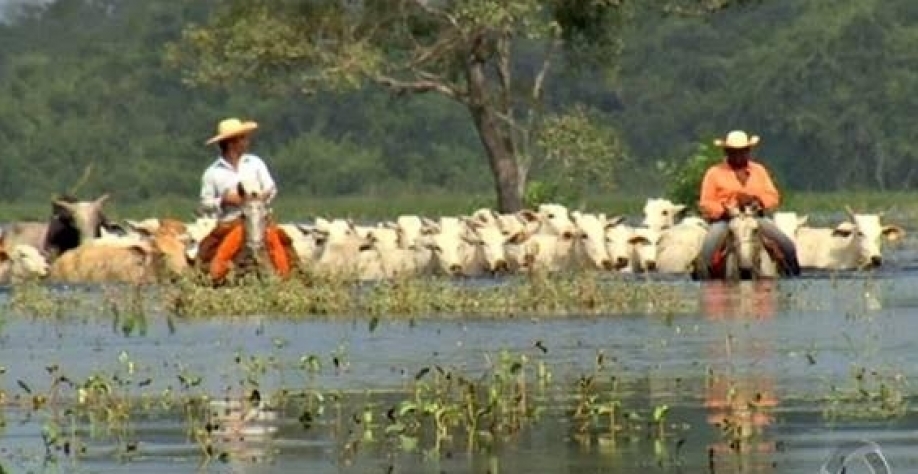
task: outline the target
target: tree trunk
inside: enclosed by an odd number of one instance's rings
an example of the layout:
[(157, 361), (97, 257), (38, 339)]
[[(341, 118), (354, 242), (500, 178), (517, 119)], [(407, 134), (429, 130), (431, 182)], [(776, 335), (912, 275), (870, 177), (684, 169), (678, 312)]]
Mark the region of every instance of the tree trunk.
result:
[(470, 108), (479, 136), (487, 154), (493, 177), (497, 195), (498, 209), (500, 213), (512, 213), (521, 210), (523, 206), (522, 193), (523, 186), (514, 151), (510, 148), (491, 111), (486, 108)]
[(513, 143), (488, 99), (487, 88), (487, 79), (483, 71), (484, 62), (473, 60), (468, 65), (469, 98), (468, 107), (474, 121), (478, 134), (487, 154), (492, 172), (497, 195), (498, 211), (502, 213), (515, 213), (523, 208), (523, 192), (524, 184), (521, 179), (516, 154)]

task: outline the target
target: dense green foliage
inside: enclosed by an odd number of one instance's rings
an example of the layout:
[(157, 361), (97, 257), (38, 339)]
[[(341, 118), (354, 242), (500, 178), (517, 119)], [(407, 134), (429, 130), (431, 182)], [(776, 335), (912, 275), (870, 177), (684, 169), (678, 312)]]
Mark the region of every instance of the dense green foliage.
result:
[[(343, 195), (386, 196), (438, 193), (486, 195), (494, 190), (482, 145), (465, 109), (437, 95), (394, 96), (379, 88), (309, 96), (265, 94), (255, 87), (236, 86), (230, 90), (192, 89), (181, 82), (181, 73), (164, 65), (164, 45), (178, 38), (185, 24), (204, 22), (215, 1), (58, 0), (44, 10), (25, 11), (0, 26), (0, 149), (0, 200), (7, 202), (44, 202), (54, 193), (70, 190), (90, 164), (91, 172), (78, 194), (90, 196), (110, 191), (118, 204), (196, 196), (201, 172), (215, 156), (204, 144), (220, 118), (237, 114), (261, 122), (254, 151), (269, 160), (287, 199)], [(904, 129), (916, 104), (918, 57), (912, 39), (918, 37), (918, 4), (905, 0), (770, 0), (704, 17), (661, 16), (657, 13), (635, 12), (618, 61), (574, 75), (560, 65), (548, 88), (549, 108), (589, 103), (591, 117), (614, 129), (629, 157), (606, 176), (621, 190), (652, 197), (674, 189), (657, 166), (658, 161), (680, 163), (697, 152), (697, 143), (738, 127), (764, 136), (758, 152), (782, 186), (802, 190), (865, 189), (908, 189), (918, 180), (918, 152)], [(532, 195), (557, 189), (557, 167), (532, 170)]]
[(697, 203), (700, 199), (700, 189), (705, 173), (709, 167), (723, 160), (723, 151), (712, 144), (702, 143), (698, 147), (696, 151), (683, 161), (662, 162), (658, 163), (661, 173), (667, 184), (665, 195), (675, 202), (682, 203)]

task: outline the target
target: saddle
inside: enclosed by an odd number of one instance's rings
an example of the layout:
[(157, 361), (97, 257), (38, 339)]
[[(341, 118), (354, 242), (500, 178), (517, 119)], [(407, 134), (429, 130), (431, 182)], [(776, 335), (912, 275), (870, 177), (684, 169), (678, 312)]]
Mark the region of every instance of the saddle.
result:
[[(219, 246), (233, 229), (243, 226), (243, 221), (240, 217), (240, 219), (228, 222), (218, 223), (214, 230), (209, 234), (199, 243), (197, 253), (195, 260), (195, 266), (199, 269), (206, 270), (216, 255)], [(292, 240), (283, 229), (277, 229), (280, 239), (291, 265), (296, 266), (298, 261), (298, 257), (295, 251)], [(238, 256), (244, 244), (244, 241), (234, 253)]]

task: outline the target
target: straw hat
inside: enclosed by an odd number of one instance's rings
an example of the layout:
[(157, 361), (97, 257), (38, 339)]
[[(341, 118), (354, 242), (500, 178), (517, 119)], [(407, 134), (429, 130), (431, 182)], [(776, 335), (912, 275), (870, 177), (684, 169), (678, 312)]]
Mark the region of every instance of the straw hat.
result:
[(217, 134), (206, 142), (206, 145), (210, 145), (217, 142), (230, 138), (250, 133), (258, 128), (258, 124), (253, 121), (246, 121), (244, 122), (237, 118), (229, 118), (220, 121), (217, 127)]
[(746, 148), (754, 146), (758, 144), (760, 140), (760, 136), (754, 135), (749, 136), (746, 132), (740, 130), (736, 130), (728, 133), (725, 139), (718, 138), (714, 140), (714, 145), (723, 148)]

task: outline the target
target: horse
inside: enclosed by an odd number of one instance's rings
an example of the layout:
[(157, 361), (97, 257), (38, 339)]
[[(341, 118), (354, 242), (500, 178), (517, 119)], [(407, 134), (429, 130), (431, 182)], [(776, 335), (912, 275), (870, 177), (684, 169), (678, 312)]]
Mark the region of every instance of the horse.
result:
[[(253, 273), (258, 278), (275, 273), (272, 261), (268, 253), (265, 236), (272, 213), (267, 201), (271, 195), (262, 189), (259, 183), (254, 181), (241, 181), (237, 186), (236, 191), (243, 200), (239, 206), (241, 213), (240, 219), (242, 228), (240, 236), (237, 226), (225, 232), (221, 239), (233, 238), (238, 246), (231, 260), (232, 273), (236, 278)], [(194, 259), (199, 270), (207, 273), (213, 259), (216, 255), (218, 242), (199, 246)]]
[(729, 230), (724, 251), (724, 267), (723, 278), (730, 281), (747, 280), (756, 280), (766, 278), (775, 278), (778, 274), (777, 264), (766, 249), (760, 232), (758, 220), (763, 212), (755, 205), (742, 207), (733, 214), (729, 223)]
[(267, 201), (268, 196), (257, 182), (239, 182), (238, 191), (243, 200), (241, 207), (242, 212), (245, 241), (243, 248), (234, 259), (237, 275), (248, 273), (254, 271), (258, 277), (273, 274), (274, 270), (265, 241), (265, 235), (272, 212)]
[[(714, 255), (709, 279), (719, 279), (729, 281), (771, 279), (776, 278), (781, 274), (778, 261), (783, 258), (777, 246), (764, 237), (760, 231), (759, 219), (763, 216), (763, 211), (758, 205), (747, 205), (731, 211), (727, 234), (719, 250)], [(700, 255), (695, 263), (693, 278), (699, 278), (698, 267), (707, 263), (700, 261)]]

